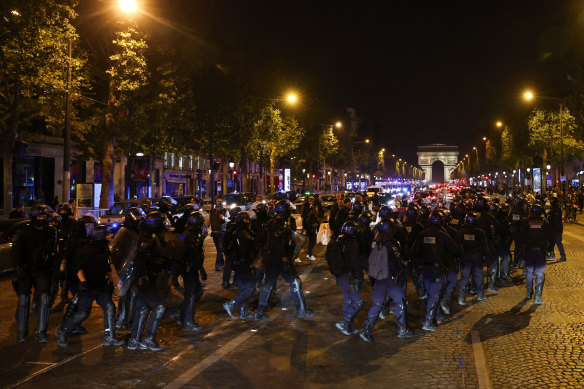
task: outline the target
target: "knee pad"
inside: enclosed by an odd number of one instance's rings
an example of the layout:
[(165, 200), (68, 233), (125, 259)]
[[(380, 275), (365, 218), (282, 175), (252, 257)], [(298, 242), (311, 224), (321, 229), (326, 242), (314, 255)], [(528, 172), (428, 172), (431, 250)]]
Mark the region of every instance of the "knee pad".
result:
[(153, 309), (153, 314), (156, 319), (160, 320), (163, 318), (166, 311), (166, 305), (162, 304), (158, 305)]

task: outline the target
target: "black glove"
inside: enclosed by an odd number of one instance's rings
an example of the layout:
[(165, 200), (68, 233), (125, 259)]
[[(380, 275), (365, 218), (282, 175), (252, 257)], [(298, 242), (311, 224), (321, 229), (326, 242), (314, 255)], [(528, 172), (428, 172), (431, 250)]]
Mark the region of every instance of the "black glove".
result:
[(82, 283), (81, 281), (79, 287), (80, 291), (85, 291), (89, 290), (89, 285), (87, 281), (83, 281)]

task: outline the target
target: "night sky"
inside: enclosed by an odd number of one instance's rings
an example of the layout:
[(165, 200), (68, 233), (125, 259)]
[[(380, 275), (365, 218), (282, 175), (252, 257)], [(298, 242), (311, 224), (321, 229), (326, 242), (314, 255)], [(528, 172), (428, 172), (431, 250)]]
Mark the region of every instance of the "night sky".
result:
[(570, 52), (584, 50), (584, 2), (571, 0), (351, 1), (253, 1), (150, 0), (145, 6), (149, 13), (168, 20), (173, 27), (187, 32), (182, 43), (209, 62), (215, 62), (247, 77), (259, 93), (271, 96), (289, 88), (296, 89), (302, 96), (304, 105), (318, 110), (321, 121), (332, 122), (345, 116), (345, 107), (354, 107), (359, 117), (361, 137), (373, 136), (382, 146), (416, 161), (416, 145), (434, 143), (458, 144), (466, 152), (485, 135), (494, 136), (496, 119), (514, 125), (524, 125), (530, 107), (521, 101), (521, 92), (529, 86), (541, 94), (556, 95), (565, 88), (566, 73), (570, 71)]

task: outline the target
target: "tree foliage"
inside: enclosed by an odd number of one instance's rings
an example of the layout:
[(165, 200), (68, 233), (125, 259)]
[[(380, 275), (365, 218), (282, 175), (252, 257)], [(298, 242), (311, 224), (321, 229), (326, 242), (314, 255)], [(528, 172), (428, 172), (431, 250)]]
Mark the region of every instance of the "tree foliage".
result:
[[(529, 135), (529, 147), (537, 154), (542, 156), (546, 161), (557, 162), (560, 160), (561, 141), (560, 120), (559, 112), (539, 109), (535, 109), (531, 114), (528, 121)], [(567, 108), (565, 108), (562, 115), (563, 129), (563, 137), (564, 155), (568, 154), (581, 155), (584, 150), (584, 143), (580, 140), (576, 139), (574, 135), (575, 125), (575, 119), (571, 114)]]

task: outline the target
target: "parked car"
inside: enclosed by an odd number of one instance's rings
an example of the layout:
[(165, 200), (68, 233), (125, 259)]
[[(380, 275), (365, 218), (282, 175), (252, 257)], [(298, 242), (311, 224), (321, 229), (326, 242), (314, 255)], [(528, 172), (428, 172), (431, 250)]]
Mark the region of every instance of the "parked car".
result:
[(331, 209), (333, 204), (336, 202), (336, 198), (335, 195), (324, 195), (320, 196), (320, 199), (323, 207), (327, 209)]
[(129, 200), (124, 200), (117, 202), (103, 215), (98, 218), (98, 223), (108, 226), (111, 229), (115, 231), (120, 227), (123, 221), (126, 210), (132, 207), (138, 207), (144, 201), (141, 199), (133, 199)]
[(14, 268), (11, 254), (13, 242), (13, 240), (16, 236), (18, 232), (22, 231), (29, 223), (29, 219), (9, 219), (5, 220), (0, 220), (0, 273), (6, 273), (14, 270)]
[(242, 193), (229, 193), (223, 196), (223, 206), (228, 209), (233, 208), (237, 206), (241, 208), (241, 210), (250, 210), (252, 205), (255, 200), (254, 194), (249, 192)]

